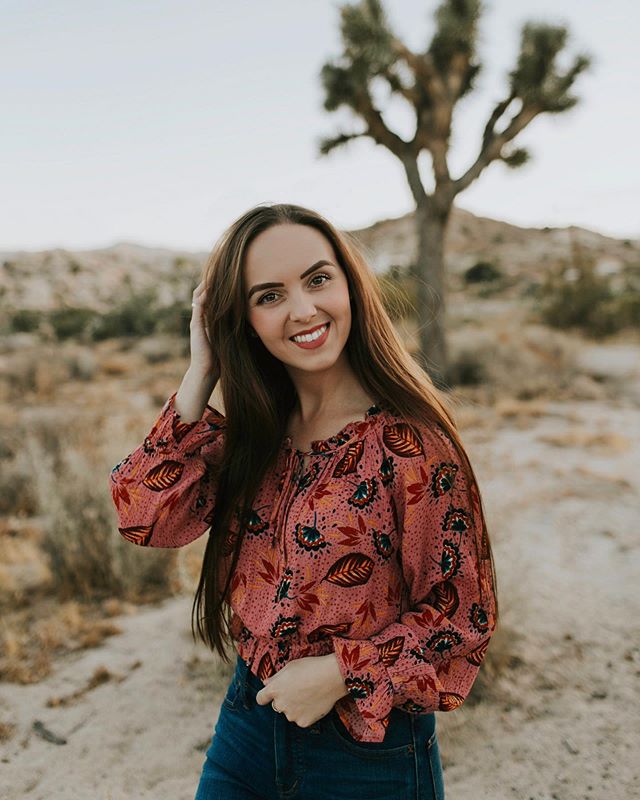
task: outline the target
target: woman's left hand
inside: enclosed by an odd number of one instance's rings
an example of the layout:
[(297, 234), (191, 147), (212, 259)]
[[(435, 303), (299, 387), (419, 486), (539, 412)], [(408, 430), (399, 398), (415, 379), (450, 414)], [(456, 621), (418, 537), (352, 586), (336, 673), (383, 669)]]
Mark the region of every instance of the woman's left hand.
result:
[(265, 686), (256, 693), (256, 700), (261, 706), (273, 702), (278, 711), (284, 714), (290, 722), (294, 722), (301, 727), (308, 727), (326, 715), (330, 711), (337, 700), (348, 693), (334, 653), (323, 656), (306, 657), (289, 661), (280, 671), (264, 680)]

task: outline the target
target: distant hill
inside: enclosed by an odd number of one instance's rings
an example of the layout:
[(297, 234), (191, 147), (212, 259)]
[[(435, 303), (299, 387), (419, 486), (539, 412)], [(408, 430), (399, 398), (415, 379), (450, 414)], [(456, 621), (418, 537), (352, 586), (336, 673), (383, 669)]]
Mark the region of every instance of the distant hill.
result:
[[(549, 265), (572, 260), (572, 248), (579, 247), (583, 254), (588, 255), (603, 269), (614, 271), (630, 264), (640, 264), (640, 240), (620, 240), (574, 226), (562, 228), (525, 228), (497, 220), (477, 216), (467, 211), (455, 208), (448, 227), (446, 243), (446, 267), (454, 272), (462, 272), (480, 260), (492, 261), (506, 273), (512, 275), (526, 275), (531, 278), (542, 276)], [(417, 247), (413, 212), (400, 218), (380, 221), (364, 229), (352, 231), (369, 249), (369, 259), (375, 269), (383, 271), (393, 264), (409, 266)]]
[[(160, 305), (190, 300), (193, 283), (199, 275), (208, 253), (146, 247), (132, 243), (122, 242), (103, 249), (73, 251), (59, 248), (45, 251), (0, 252), (2, 268), (0, 303), (4, 308), (46, 310), (63, 307), (85, 307), (103, 311), (120, 301), (125, 292), (155, 288)], [(615, 272), (627, 266), (640, 264), (640, 240), (620, 240), (577, 227), (559, 228), (525, 228), (476, 215), (461, 209), (454, 209), (447, 236), (447, 267), (454, 273), (461, 272), (479, 261), (491, 261), (507, 274), (532, 280), (539, 279), (550, 266), (569, 262), (576, 250), (592, 259), (601, 272)], [(383, 220), (363, 229), (350, 231), (361, 242), (369, 262), (378, 273), (392, 266), (407, 267), (412, 263), (416, 246), (412, 212), (399, 218)]]

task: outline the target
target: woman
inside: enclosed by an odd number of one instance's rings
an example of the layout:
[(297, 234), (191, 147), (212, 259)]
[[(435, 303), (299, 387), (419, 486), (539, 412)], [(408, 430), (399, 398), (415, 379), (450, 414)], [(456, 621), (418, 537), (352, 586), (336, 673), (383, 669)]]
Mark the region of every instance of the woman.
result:
[[(199, 637), (225, 660), (231, 641), (237, 652), (235, 673), (224, 698), (195, 798), (257, 798), (445, 798), (434, 711), (454, 711), (469, 694), (497, 622), (497, 600), (492, 555), (477, 484), (444, 398), (402, 344), (382, 303), (377, 281), (351, 238), (312, 210), (285, 204), (256, 206), (234, 222), (215, 245), (193, 297), (190, 367), (141, 446), (112, 469), (111, 488), (123, 537), (140, 546), (179, 547), (210, 530), (193, 607)], [(207, 403), (219, 378), (226, 415)]]

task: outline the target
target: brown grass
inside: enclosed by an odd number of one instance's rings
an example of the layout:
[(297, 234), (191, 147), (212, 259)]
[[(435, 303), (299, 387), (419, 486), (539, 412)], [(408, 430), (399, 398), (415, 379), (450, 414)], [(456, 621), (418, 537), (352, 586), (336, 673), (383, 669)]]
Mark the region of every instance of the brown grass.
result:
[(140, 599), (143, 594), (155, 595), (167, 589), (174, 559), (170, 552), (138, 550), (118, 535), (114, 520), (115, 515), (108, 485), (109, 466), (95, 455), (95, 431), (81, 426), (74, 420), (56, 418), (42, 419), (38, 431), (24, 430), (22, 437), (22, 456), (27, 462), (37, 500), (37, 511), (42, 517), (42, 550), (47, 555), (51, 574), (51, 587), (60, 599), (81, 598), (87, 600), (112, 596)]
[(629, 449), (630, 445), (628, 440), (621, 436), (610, 431), (593, 431), (582, 428), (573, 428), (562, 433), (538, 436), (539, 440), (556, 447), (561, 448), (573, 447), (578, 448), (600, 448), (616, 452), (623, 452)]
[[(119, 683), (126, 679), (127, 675), (120, 675), (112, 673), (107, 667), (99, 666), (94, 671), (92, 675), (87, 681), (84, 686), (66, 695), (56, 696), (51, 697), (45, 702), (47, 707), (71, 706), (80, 700), (89, 692), (98, 687), (110, 682)], [(143, 663), (138, 660), (131, 666), (130, 671), (139, 668)]]
[(113, 623), (104, 619), (105, 609), (98, 604), (86, 604), (73, 600), (58, 604), (54, 598), (40, 598), (31, 605), (14, 611), (4, 610), (0, 628), (0, 679), (22, 684), (38, 682), (51, 673), (54, 658), (66, 653), (94, 647), (100, 644), (109, 636), (120, 633), (121, 629)]
[(17, 728), (16, 724), (11, 723), (7, 723), (0, 721), (0, 743), (6, 742), (10, 740), (15, 735)]

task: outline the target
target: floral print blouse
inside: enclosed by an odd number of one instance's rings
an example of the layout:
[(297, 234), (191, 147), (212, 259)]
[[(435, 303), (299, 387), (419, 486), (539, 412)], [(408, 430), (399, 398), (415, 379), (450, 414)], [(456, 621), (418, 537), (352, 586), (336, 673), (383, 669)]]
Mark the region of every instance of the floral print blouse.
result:
[[(361, 420), (355, 420), (327, 440), (315, 440), (306, 454), (294, 448), (289, 435), (281, 442), (275, 470), (265, 476), (256, 496), (231, 585), (232, 632), (235, 649), (262, 681), (293, 659), (335, 652), (348, 693), (336, 702), (336, 711), (355, 741), (382, 742), (393, 706), (415, 714), (454, 710), (464, 702), (475, 680), (495, 626), (489, 546), (482, 534), (475, 485), (469, 505), (464, 476), (455, 449), (443, 428), (418, 425), (418, 438), (405, 421), (380, 405), (372, 405)], [(181, 547), (208, 531), (216, 501), (216, 486), (208, 468), (222, 455), (226, 420), (223, 414), (208, 404), (200, 420), (183, 424), (174, 406), (176, 392), (166, 402), (145, 441), (111, 470), (110, 486), (121, 536), (138, 546)]]

